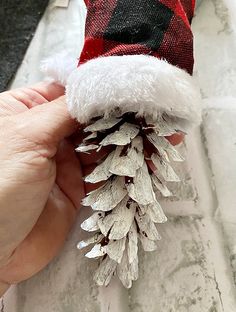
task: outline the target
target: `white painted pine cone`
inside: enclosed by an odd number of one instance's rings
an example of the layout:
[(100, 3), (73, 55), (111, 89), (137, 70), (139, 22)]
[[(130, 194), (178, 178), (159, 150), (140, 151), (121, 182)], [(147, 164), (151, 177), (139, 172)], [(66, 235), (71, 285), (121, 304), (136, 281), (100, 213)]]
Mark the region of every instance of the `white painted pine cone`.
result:
[[(120, 117), (118, 113), (107, 119), (101, 118), (91, 123), (84, 131), (90, 133), (76, 150), (87, 153), (94, 149), (99, 150), (104, 146), (113, 145), (114, 149), (102, 163), (98, 165), (92, 173), (85, 178), (85, 182), (92, 183), (106, 181), (104, 185), (89, 193), (83, 201), (83, 206), (91, 206), (94, 211), (93, 215), (83, 222), (81, 226), (85, 231), (93, 232), (93, 236), (78, 244), (79, 249), (94, 245), (85, 256), (89, 258), (101, 258), (101, 263), (95, 274), (94, 279), (98, 285), (108, 285), (113, 275), (117, 275), (126, 288), (130, 288), (133, 281), (138, 279), (138, 240), (145, 251), (152, 251), (156, 249), (156, 242), (161, 239), (156, 227), (155, 223), (165, 223), (167, 219), (158, 201), (158, 196), (168, 197), (172, 195), (165, 183), (170, 182), (180, 182), (179, 178), (172, 167), (172, 163), (184, 160), (177, 150), (173, 147), (165, 137), (178, 132), (186, 132), (178, 120), (165, 114), (161, 115), (154, 122), (151, 118), (136, 118), (134, 114), (126, 114)], [(144, 150), (144, 142), (152, 145), (151, 155)], [(157, 169), (151, 173), (150, 167)]]

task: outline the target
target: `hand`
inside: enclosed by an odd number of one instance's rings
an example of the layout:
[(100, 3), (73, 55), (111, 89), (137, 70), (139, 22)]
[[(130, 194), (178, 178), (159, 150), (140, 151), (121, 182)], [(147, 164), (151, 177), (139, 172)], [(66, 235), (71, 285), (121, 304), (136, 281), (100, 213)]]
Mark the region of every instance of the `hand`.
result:
[[(74, 132), (78, 126), (70, 117), (67, 111), (65, 102), (63, 97), (57, 98), (64, 94), (64, 89), (56, 84), (41, 83), (31, 88), (18, 89), (0, 94), (0, 225), (0, 297), (10, 284), (27, 279), (46, 266), (49, 262), (60, 250), (75, 219), (77, 210), (84, 195), (84, 187), (82, 179), (82, 172), (80, 162), (74, 151), (74, 145), (66, 138)], [(89, 167), (92, 163), (91, 158), (86, 160)]]

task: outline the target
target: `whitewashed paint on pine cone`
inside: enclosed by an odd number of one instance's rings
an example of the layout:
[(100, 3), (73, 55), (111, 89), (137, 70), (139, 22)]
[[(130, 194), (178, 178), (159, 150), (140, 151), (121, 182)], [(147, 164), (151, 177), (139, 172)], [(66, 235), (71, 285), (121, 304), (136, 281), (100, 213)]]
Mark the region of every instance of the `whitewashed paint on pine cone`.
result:
[[(138, 240), (145, 251), (155, 251), (157, 246), (156, 242), (161, 239), (155, 224), (164, 223), (167, 219), (158, 200), (161, 196), (168, 197), (173, 195), (166, 185), (169, 181), (174, 182), (181, 181), (172, 167), (174, 162), (180, 162), (184, 160), (180, 154), (169, 142), (165, 137), (178, 132), (185, 132), (182, 122), (162, 114), (154, 121), (150, 118), (142, 120), (134, 118), (131, 122), (127, 121), (127, 116), (123, 118), (118, 115), (107, 118), (101, 118), (93, 122), (83, 130), (88, 134), (76, 151), (87, 153), (94, 150), (98, 151), (105, 146), (112, 145), (114, 149), (84, 180), (89, 183), (105, 182), (102, 186), (87, 194), (83, 201), (83, 206), (91, 206), (94, 211), (93, 215), (81, 224), (82, 229), (89, 232), (93, 232), (93, 236), (78, 243), (79, 250), (93, 244), (92, 249), (86, 253), (86, 257), (100, 259), (100, 265), (93, 278), (99, 286), (108, 285), (113, 275), (117, 275), (126, 288), (130, 288), (133, 281), (138, 278)], [(149, 157), (144, 149), (143, 140), (148, 140), (155, 150)], [(148, 163), (152, 162), (157, 169), (151, 174)]]

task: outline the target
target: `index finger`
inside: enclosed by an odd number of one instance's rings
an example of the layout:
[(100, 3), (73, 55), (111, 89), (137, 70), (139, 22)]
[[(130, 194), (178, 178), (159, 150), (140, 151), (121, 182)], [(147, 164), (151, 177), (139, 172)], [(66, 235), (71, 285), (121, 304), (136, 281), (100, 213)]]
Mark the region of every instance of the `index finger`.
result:
[(64, 94), (64, 87), (61, 86), (55, 83), (43, 82), (34, 85), (30, 87), (25, 87), (3, 92), (0, 95), (0, 117), (10, 116), (24, 112), (34, 107), (51, 101), (59, 97)]
[(56, 83), (48, 82), (40, 82), (32, 86), (14, 89), (14, 90), (7, 91), (6, 94), (9, 92), (10, 95), (19, 102), (23, 104), (29, 109), (35, 106), (50, 102), (59, 97), (63, 95), (64, 95), (65, 91), (64, 87)]

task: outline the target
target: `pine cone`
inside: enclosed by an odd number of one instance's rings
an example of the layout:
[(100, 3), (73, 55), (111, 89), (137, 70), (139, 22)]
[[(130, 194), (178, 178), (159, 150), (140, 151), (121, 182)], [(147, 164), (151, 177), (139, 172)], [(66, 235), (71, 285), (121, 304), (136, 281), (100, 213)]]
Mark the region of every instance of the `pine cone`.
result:
[(98, 285), (108, 285), (112, 277), (115, 273), (126, 288), (130, 288), (133, 281), (138, 279), (138, 239), (145, 251), (155, 251), (157, 246), (156, 242), (161, 238), (154, 223), (165, 223), (167, 219), (158, 201), (159, 196), (168, 197), (172, 195), (166, 184), (170, 182), (180, 182), (179, 178), (173, 169), (171, 163), (185, 160), (165, 137), (180, 132), (185, 132), (178, 120), (165, 114), (160, 115), (155, 121), (150, 118), (145, 118), (136, 117), (134, 113), (127, 113), (120, 117), (117, 112), (112, 117), (96, 119), (83, 131), (90, 133), (76, 150), (80, 152), (89, 152), (93, 150), (99, 150), (105, 146), (113, 145), (115, 148), (95, 170), (84, 179), (86, 183), (96, 183), (102, 181), (106, 181), (104, 185), (89, 193), (83, 200), (83, 206), (91, 206), (94, 211), (93, 215), (83, 222), (81, 226), (83, 230), (95, 233), (89, 239), (82, 241), (77, 245), (79, 249), (94, 244), (93, 248), (85, 255), (89, 258), (101, 258), (101, 263), (95, 274), (94, 279)]

